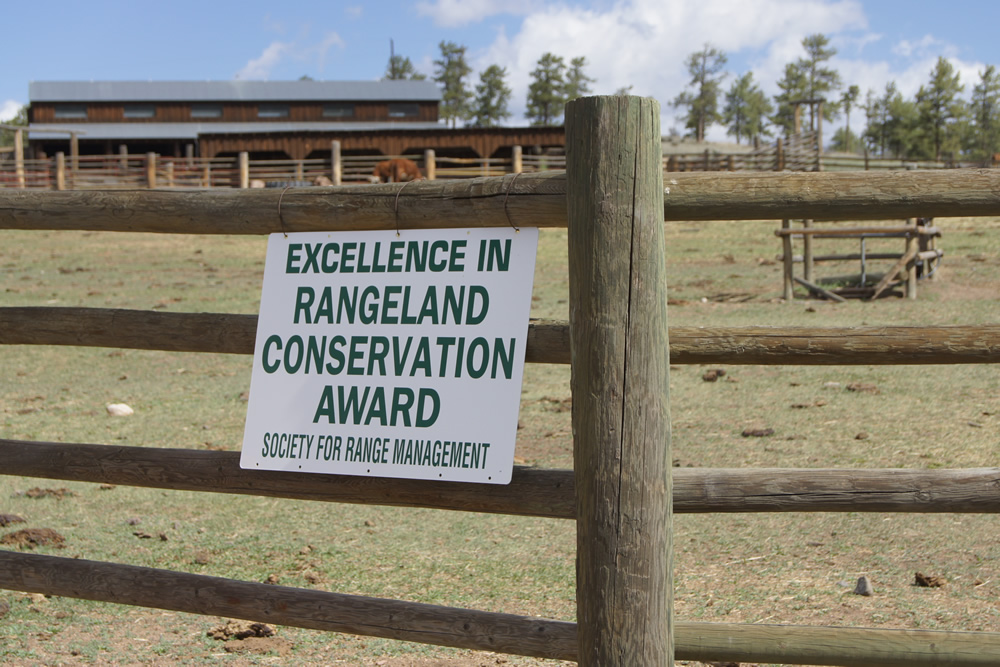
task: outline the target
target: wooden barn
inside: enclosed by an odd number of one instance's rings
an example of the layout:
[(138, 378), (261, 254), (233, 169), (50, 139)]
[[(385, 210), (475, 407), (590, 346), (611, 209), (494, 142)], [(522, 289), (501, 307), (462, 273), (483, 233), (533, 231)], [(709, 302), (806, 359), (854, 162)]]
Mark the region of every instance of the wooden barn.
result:
[[(61, 151), (71, 155), (141, 154), (151, 152), (170, 157), (225, 157), (248, 151), (251, 159), (299, 159), (329, 157), (331, 141), (340, 140), (345, 155), (388, 155), (421, 154), (431, 148), (443, 157), (509, 157), (512, 145), (543, 149), (564, 147), (564, 133), (561, 127), (447, 129), (439, 120), (440, 89), (432, 81), (233, 81), (169, 81), (31, 82), (29, 89), (29, 151), (38, 158)], [(52, 128), (67, 131), (63, 134), (50, 132)]]

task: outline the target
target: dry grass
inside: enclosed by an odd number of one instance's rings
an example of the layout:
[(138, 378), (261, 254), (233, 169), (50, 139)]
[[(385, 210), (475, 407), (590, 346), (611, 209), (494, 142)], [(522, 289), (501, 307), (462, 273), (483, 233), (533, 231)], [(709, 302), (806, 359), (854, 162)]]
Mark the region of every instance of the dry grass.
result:
[[(29, 528), (53, 528), (66, 538), (65, 550), (42, 546), (39, 551), (262, 581), (274, 576), (282, 584), (569, 619), (575, 615), (573, 568), (575, 534), (571, 522), (273, 500), (0, 477), (0, 512), (25, 516)], [(675, 601), (680, 619), (999, 631), (1000, 549), (992, 516), (821, 514), (676, 516), (675, 530)], [(677, 366), (671, 370), (673, 458), (681, 466), (884, 467), (1000, 466), (1000, 381), (991, 367), (730, 367), (718, 382), (703, 382), (704, 367)], [(236, 449), (241, 439), (251, 361), (243, 357), (98, 349), (0, 347), (0, 438)], [(873, 303), (782, 302), (775, 223), (670, 223), (667, 227), (671, 325), (816, 325), (997, 323), (1000, 319), (1000, 220), (939, 219), (946, 257), (937, 281), (921, 284), (919, 301), (888, 299)], [(264, 249), (264, 239), (2, 232), (0, 236), (0, 290), (3, 305), (68, 305), (224, 312), (256, 312)], [(280, 627), (278, 635), (291, 644), (271, 654), (228, 653), (206, 634), (219, 619), (6, 592), (10, 610), (0, 624), (0, 656), (5, 664), (262, 664), (515, 665), (541, 662)], [(571, 467), (569, 368), (530, 364), (525, 374), (517, 456), (532, 465)], [(567, 319), (566, 232), (542, 231), (532, 316)], [(77, 495), (58, 499), (14, 494), (35, 487), (67, 487)], [(942, 588), (917, 588), (911, 584), (916, 570), (946, 579)], [(114, 420), (103, 409), (111, 401), (134, 406), (135, 416)], [(852, 596), (855, 579), (865, 573), (874, 583), (873, 597)], [(845, 391), (852, 381), (877, 385), (879, 394)], [(770, 437), (743, 438), (746, 428), (774, 429)], [(821, 274), (853, 271), (846, 265), (820, 268)], [(137, 531), (168, 539), (139, 539)]]

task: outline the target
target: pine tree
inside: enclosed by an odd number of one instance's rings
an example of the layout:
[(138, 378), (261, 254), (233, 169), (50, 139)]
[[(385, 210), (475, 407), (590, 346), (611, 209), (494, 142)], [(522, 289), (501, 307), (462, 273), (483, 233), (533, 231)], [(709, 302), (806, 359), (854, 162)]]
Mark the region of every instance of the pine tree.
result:
[[(11, 120), (2, 121), (5, 125), (28, 126), (29, 105), (23, 105)], [(14, 136), (16, 131), (12, 130), (0, 130), (0, 146), (13, 146), (14, 142)], [(27, 141), (24, 146), (27, 147)]]
[(401, 55), (392, 54), (390, 58), (383, 80), (425, 80), (426, 76), (416, 71), (410, 59)]
[(850, 114), (851, 110), (855, 105), (860, 94), (860, 88), (856, 85), (852, 85), (841, 95), (840, 105), (844, 108), (845, 114), (845, 123), (846, 125), (843, 137), (846, 142), (843, 148), (839, 148), (834, 150), (843, 150), (850, 153), (852, 149), (851, 142), (852, 138), (856, 138), (850, 129)]
[(586, 58), (581, 56), (570, 61), (570, 65), (566, 73), (564, 89), (565, 98), (567, 102), (592, 92), (588, 85), (596, 81), (584, 73), (583, 69), (586, 65)]
[(532, 81), (529, 85), (527, 100), (526, 118), (530, 120), (532, 125), (556, 125), (562, 115), (565, 102), (565, 64), (562, 58), (547, 51), (538, 61), (535, 68), (531, 73)]
[(453, 42), (442, 41), (439, 45), (441, 53), (441, 59), (433, 61), (436, 68), (434, 80), (442, 86), (441, 117), (454, 128), (458, 120), (467, 120), (470, 116), (470, 101), (473, 95), (466, 86), (465, 79), (472, 71), (466, 61), (466, 47), (457, 45)]
[(803, 72), (793, 63), (786, 64), (783, 78), (777, 82), (780, 93), (774, 97), (775, 111), (771, 118), (772, 124), (781, 128), (785, 136), (791, 136), (794, 132), (794, 106), (791, 101), (806, 99), (806, 80)]
[(773, 112), (773, 106), (760, 88), (753, 80), (753, 72), (748, 72), (735, 80), (725, 96), (726, 101), (722, 113), (723, 122), (727, 125), (727, 134), (735, 137), (738, 144), (743, 136), (751, 141), (756, 137), (770, 134), (770, 130), (765, 125), (766, 117)]
[[(825, 94), (841, 88), (840, 74), (823, 64), (837, 53), (836, 49), (828, 46), (829, 42), (828, 38), (821, 34), (814, 34), (802, 39), (802, 45), (806, 52), (806, 56), (786, 65), (783, 79), (777, 83), (781, 91), (774, 99), (777, 109), (772, 119), (773, 124), (782, 128), (787, 137), (794, 133), (794, 101), (825, 99)], [(829, 101), (823, 105), (823, 115), (825, 119), (832, 119), (836, 114), (837, 102)], [(814, 105), (810, 105), (809, 129), (815, 130), (817, 126)]]
[(704, 140), (707, 128), (711, 125), (722, 120), (719, 110), (719, 101), (721, 80), (727, 75), (722, 71), (728, 59), (724, 52), (706, 43), (701, 50), (690, 54), (685, 62), (690, 76), (689, 86), (692, 90), (683, 92), (674, 99), (673, 103), (675, 107), (685, 106), (688, 110), (685, 120), (685, 126), (692, 131), (696, 141), (700, 142)]
[(511, 116), (508, 105), (512, 91), (506, 84), (505, 80), (507, 75), (506, 69), (496, 65), (491, 65), (480, 74), (480, 83), (476, 85), (476, 96), (473, 104), (472, 121), (472, 127), (493, 127), (498, 125), (505, 119)]
[[(797, 66), (804, 72), (806, 85), (805, 90), (808, 99), (824, 99), (826, 94), (838, 90), (842, 85), (839, 73), (834, 69), (824, 66), (825, 62), (832, 58), (837, 52), (836, 48), (829, 47), (829, 40), (825, 35), (817, 33), (803, 39), (802, 44), (806, 52), (806, 58), (800, 58), (797, 62)], [(830, 120), (837, 114), (837, 104), (832, 100), (823, 105), (823, 113), (824, 119)], [(815, 116), (815, 106), (810, 106), (810, 129), (814, 131), (817, 127)]]
[(861, 144), (860, 138), (848, 129), (850, 128), (842, 127), (835, 131), (830, 143), (830, 150), (846, 152), (855, 152)]
[(955, 123), (965, 115), (964, 103), (959, 97), (964, 87), (960, 82), (960, 75), (945, 58), (939, 57), (932, 73), (928, 87), (921, 86), (916, 98), (921, 128), (932, 141), (934, 160), (940, 160), (943, 151), (957, 149), (958, 135), (954, 127)]
[(990, 159), (995, 153), (1000, 152), (1000, 76), (993, 65), (988, 65), (985, 70), (980, 72), (980, 82), (973, 87), (970, 108), (973, 124), (969, 136), (968, 145), (973, 155), (981, 159)]

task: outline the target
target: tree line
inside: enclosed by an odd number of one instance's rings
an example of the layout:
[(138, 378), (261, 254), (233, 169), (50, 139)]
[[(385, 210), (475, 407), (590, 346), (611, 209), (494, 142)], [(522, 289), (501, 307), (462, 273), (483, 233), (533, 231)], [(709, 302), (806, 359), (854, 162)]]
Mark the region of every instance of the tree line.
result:
[[(939, 57), (927, 80), (912, 99), (904, 98), (893, 81), (882, 91), (869, 90), (862, 101), (858, 85), (845, 85), (839, 73), (828, 64), (837, 52), (824, 34), (813, 34), (802, 39), (803, 55), (785, 66), (778, 93), (768, 99), (748, 71), (735, 79), (724, 93), (726, 53), (708, 43), (684, 60), (690, 77), (686, 89), (673, 100), (673, 106), (685, 108), (684, 123), (690, 137), (703, 142), (708, 127), (721, 123), (737, 143), (772, 136), (777, 132), (789, 137), (794, 131), (796, 104), (809, 114), (799, 120), (805, 129), (816, 130), (820, 112), (824, 120), (832, 121), (843, 113), (845, 123), (832, 134), (830, 149), (857, 153), (866, 150), (879, 156), (912, 159), (966, 158), (984, 161), (1000, 151), (1000, 76), (992, 64), (979, 72), (979, 81), (972, 86), (969, 100), (962, 98), (965, 86), (949, 60)], [(866, 126), (858, 135), (850, 129), (850, 112), (857, 108), (864, 109)]]
[[(479, 82), (470, 88), (469, 80), (472, 70), (466, 59), (467, 47), (448, 41), (439, 43), (440, 57), (433, 61), (435, 69), (433, 79), (443, 88), (439, 117), (454, 128), (459, 121), (473, 127), (489, 127), (498, 126), (512, 115), (508, 108), (512, 91), (507, 84), (508, 71), (495, 63), (479, 73)], [(587, 63), (584, 57), (571, 58), (568, 65), (563, 57), (547, 52), (537, 61), (528, 89), (526, 117), (532, 125), (560, 125), (565, 102), (589, 93), (595, 80), (584, 73)], [(422, 80), (427, 77), (417, 71), (408, 57), (392, 54), (383, 78), (387, 80), (411, 79)]]

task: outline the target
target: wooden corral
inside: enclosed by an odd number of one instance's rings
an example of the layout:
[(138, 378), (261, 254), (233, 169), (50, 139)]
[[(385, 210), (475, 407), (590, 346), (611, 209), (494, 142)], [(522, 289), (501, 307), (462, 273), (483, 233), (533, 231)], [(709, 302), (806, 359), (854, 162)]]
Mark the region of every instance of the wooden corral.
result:
[(468, 157), (509, 157), (514, 146), (521, 145), (529, 152), (535, 149), (563, 148), (565, 144), (565, 132), (563, 127), (479, 128), (440, 129), (375, 129), (363, 132), (295, 131), (268, 133), (224, 134), (202, 133), (199, 137), (200, 155), (210, 157), (243, 151), (269, 153), (282, 153), (293, 159), (329, 156), (331, 141), (340, 141), (342, 151), (349, 154), (392, 155), (422, 154), (426, 149), (433, 149), (441, 156)]
[[(1000, 470), (763, 470), (670, 469), (668, 363), (872, 364), (877, 363), (999, 363), (999, 327), (792, 329), (765, 327), (668, 330), (666, 320), (662, 219), (883, 219), (899, 217), (1000, 215), (1000, 173), (987, 171), (887, 175), (817, 174), (677, 174), (666, 190), (660, 182), (655, 102), (619, 96), (578, 100), (569, 107), (569, 173), (529, 174), (459, 181), (274, 191), (0, 192), (0, 229), (73, 229), (234, 234), (330, 230), (526, 225), (569, 228), (572, 321), (532, 326), (527, 359), (573, 364), (574, 471), (516, 468), (510, 487), (240, 471), (236, 453), (106, 445), (0, 440), (1, 473), (178, 489), (562, 517), (577, 520), (578, 543), (577, 623), (268, 585), (119, 564), (0, 551), (0, 588), (269, 621), (295, 626), (526, 655), (577, 660), (583, 665), (670, 665), (675, 658), (687, 660), (842, 665), (1000, 665), (1000, 633), (694, 623), (674, 620), (670, 596), (671, 501), (678, 512), (805, 511), (998, 512)], [(256, 323), (255, 316), (52, 308), (0, 309), (0, 344), (62, 344), (251, 353)]]

